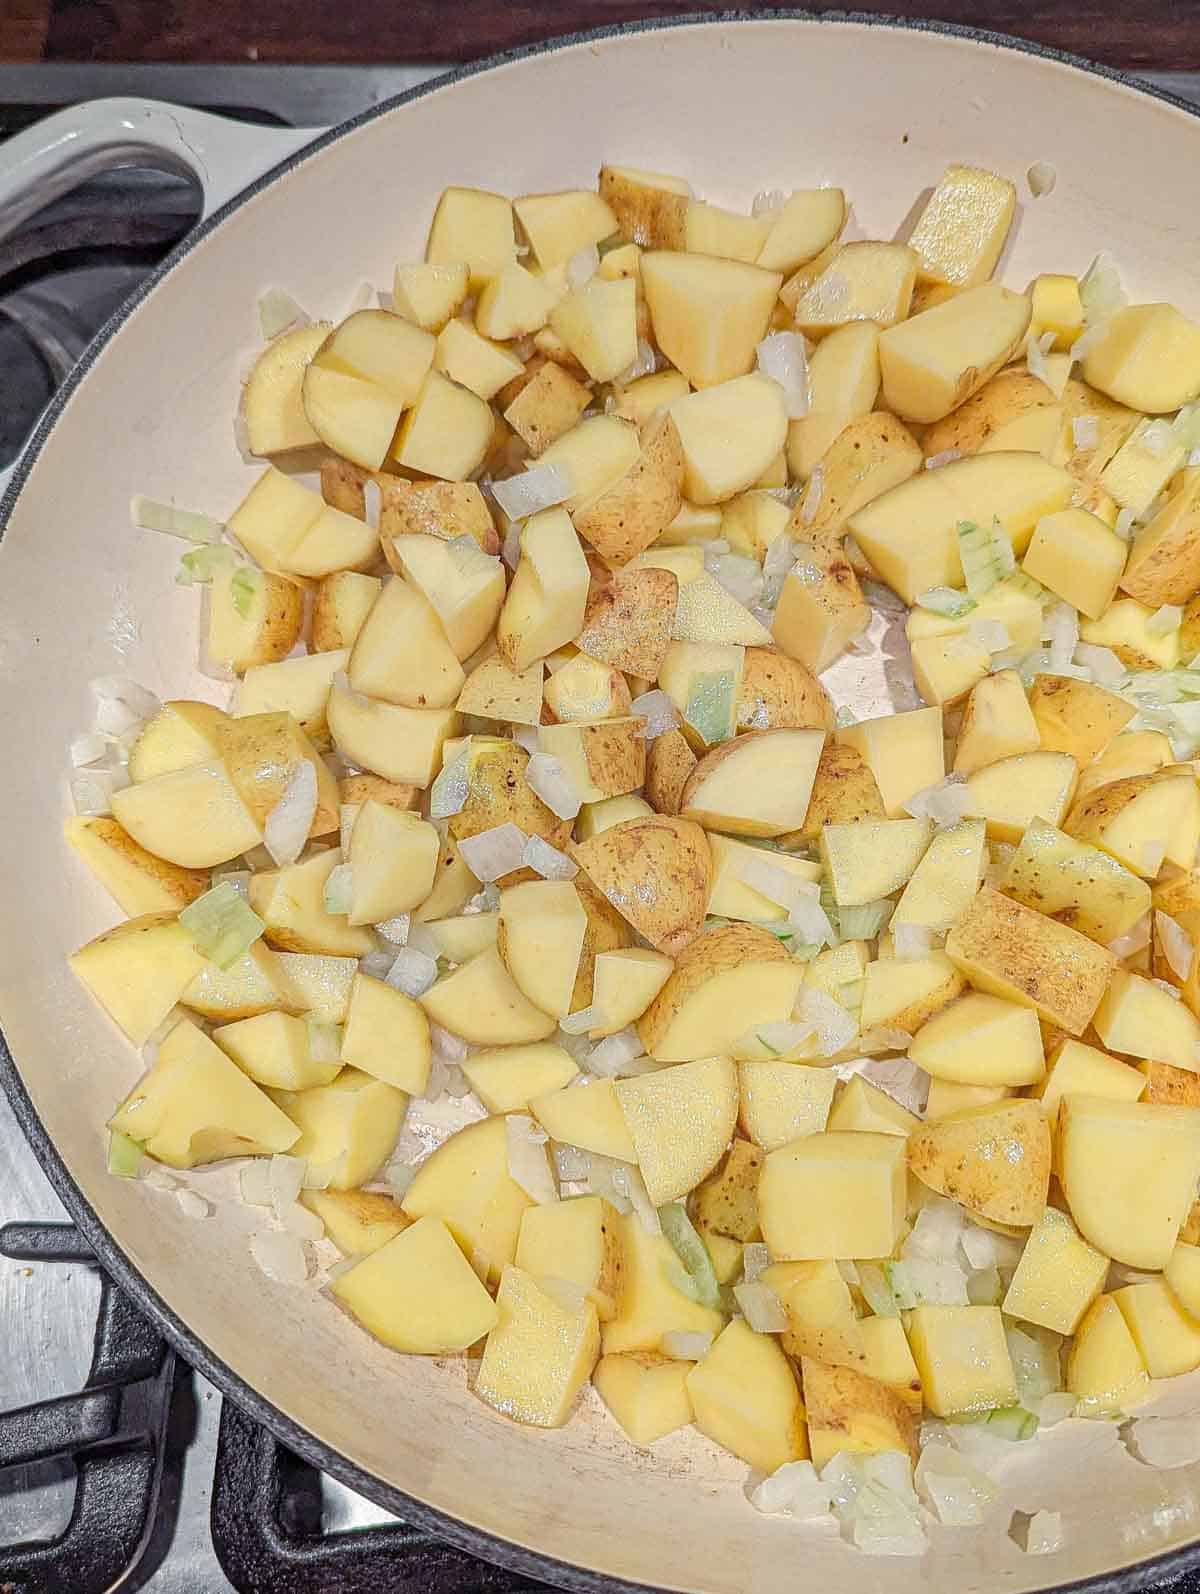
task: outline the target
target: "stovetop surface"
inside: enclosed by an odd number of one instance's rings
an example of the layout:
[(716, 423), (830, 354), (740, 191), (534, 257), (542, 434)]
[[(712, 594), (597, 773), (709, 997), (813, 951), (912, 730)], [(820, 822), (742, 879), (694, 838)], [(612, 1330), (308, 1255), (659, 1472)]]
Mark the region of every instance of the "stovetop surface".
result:
[[(224, 1594), (243, 1588), (258, 1594), (355, 1594), (385, 1588), (435, 1594), (502, 1594), (536, 1587), (401, 1527), (378, 1507), (296, 1462), (232, 1409), (203, 1378), (167, 1358), (148, 1387), (146, 1411), (122, 1409), (120, 1429), (154, 1424), (153, 1404), (165, 1388), (161, 1478), (147, 1542), (119, 1587), (159, 1594)], [(93, 179), (40, 214), (0, 247), (0, 465), (14, 457), (37, 416), (96, 330), (194, 220), (199, 199), (186, 181), (158, 173), (126, 171)], [(79, 1391), (92, 1370), (98, 1311), (114, 1316), (97, 1272), (85, 1261), (13, 1261), (0, 1254), (0, 1589), (14, 1575), (5, 1549), (26, 1540), (53, 1539), (67, 1530), (78, 1507), (74, 1462), (60, 1459), (8, 1467), (14, 1437), (4, 1428), (4, 1413)], [(144, 68), (0, 67), (0, 140), (61, 105), (99, 95), (138, 94), (293, 126), (329, 125), (435, 74), (431, 68)], [(0, 1094), (0, 1224), (65, 1224), (67, 1217)], [(15, 1589), (80, 1594), (52, 1569), (17, 1575)], [(1200, 75), (1157, 74), (1154, 80), (1200, 105)], [(214, 1486), (222, 1548), (238, 1583), (230, 1582), (214, 1548)], [(1175, 1594), (1200, 1594), (1200, 1576), (1161, 1586)], [(360, 1553), (338, 1556), (347, 1544)]]

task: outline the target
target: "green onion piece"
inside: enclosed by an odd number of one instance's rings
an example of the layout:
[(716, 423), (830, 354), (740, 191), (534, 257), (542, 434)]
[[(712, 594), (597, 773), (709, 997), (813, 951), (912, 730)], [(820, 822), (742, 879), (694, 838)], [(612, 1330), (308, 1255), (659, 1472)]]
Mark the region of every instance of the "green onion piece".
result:
[(900, 1316), (900, 1307), (886, 1275), (886, 1267), (874, 1262), (858, 1262), (860, 1286), (867, 1304), (876, 1316), (896, 1317)]
[(183, 555), (176, 576), (176, 584), (186, 586), (209, 584), (224, 568), (233, 563), (236, 557), (231, 548), (221, 545), (209, 545), (197, 548)]
[(1017, 569), (999, 584), (1006, 591), (1042, 603), (1047, 602), (1050, 596), (1044, 587), (1021, 569)]
[(958, 544), (967, 590), (971, 598), (977, 601), (993, 588), (998, 581), (1012, 575), (1016, 568), (1015, 557), (1010, 540), (997, 519), (990, 530), (985, 530), (972, 521), (958, 522)]
[(1024, 1441), (1033, 1438), (1038, 1430), (1038, 1419), (1034, 1414), (1019, 1406), (992, 1409), (983, 1420), (985, 1426), (999, 1437), (1013, 1441)]
[(976, 607), (975, 601), (965, 593), (949, 587), (936, 587), (919, 594), (916, 600), (917, 606), (942, 617), (955, 619), (963, 617)]
[(246, 566), (241, 566), (233, 575), (231, 581), (231, 597), (237, 613), (244, 619), (249, 618), (251, 608), (262, 585), (261, 573)]
[(799, 961), (806, 962), (812, 961), (822, 949), (821, 945), (817, 943), (800, 942), (793, 945), (790, 949), (794, 958)]
[(712, 746), (732, 737), (734, 729), (735, 680), (731, 669), (699, 675), (693, 678), (684, 717), (706, 744)]
[(720, 1289), (709, 1253), (701, 1237), (692, 1224), (682, 1203), (677, 1202), (665, 1205), (657, 1210), (662, 1230), (683, 1267), (691, 1286), (687, 1293), (701, 1305), (715, 1309), (720, 1305)]
[(878, 936), (889, 922), (895, 905), (888, 899), (880, 899), (863, 905), (842, 907), (836, 910), (840, 935), (843, 940), (869, 940)]
[(263, 935), (265, 924), (229, 882), (223, 881), (180, 912), (179, 921), (190, 933), (199, 951), (219, 968), (228, 969)]
[(109, 1173), (121, 1178), (137, 1179), (145, 1155), (141, 1144), (119, 1131), (111, 1130), (107, 1158), (107, 1168)]
[(305, 1015), (308, 1037), (308, 1050), (312, 1062), (330, 1064), (337, 1063), (341, 1061), (342, 1031), (341, 1026), (323, 1020), (314, 1014), (310, 1013)]

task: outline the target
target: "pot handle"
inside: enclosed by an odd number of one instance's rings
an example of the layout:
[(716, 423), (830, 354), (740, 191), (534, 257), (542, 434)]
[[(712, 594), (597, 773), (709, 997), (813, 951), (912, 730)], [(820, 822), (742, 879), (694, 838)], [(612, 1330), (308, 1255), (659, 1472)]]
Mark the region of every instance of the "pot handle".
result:
[[(153, 167), (193, 178), (201, 191), (200, 220), (208, 216), (258, 176), (311, 142), (323, 129), (295, 129), (246, 124), (181, 106), (130, 97), (87, 101), (46, 118), (0, 145), (0, 239), (12, 233), (36, 212), (84, 180), (104, 171), (130, 166)], [(0, 470), (0, 496), (4, 493), (17, 461)]]

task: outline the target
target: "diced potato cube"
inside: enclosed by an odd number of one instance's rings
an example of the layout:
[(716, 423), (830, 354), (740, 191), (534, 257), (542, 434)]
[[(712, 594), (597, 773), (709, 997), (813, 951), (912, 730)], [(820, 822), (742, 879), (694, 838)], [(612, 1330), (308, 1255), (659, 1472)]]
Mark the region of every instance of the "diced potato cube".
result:
[(889, 1257), (898, 1239), (906, 1210), (906, 1141), (900, 1137), (857, 1132), (829, 1133), (813, 1134), (768, 1153), (759, 1186), (759, 1208), (764, 1237), (773, 1257), (780, 1260), (810, 1260)]
[(919, 1125), (920, 1119), (881, 1090), (860, 1076), (854, 1076), (845, 1085), (830, 1114), (828, 1128), (832, 1131), (861, 1131), (907, 1136)]
[(939, 708), (925, 708), (860, 721), (837, 732), (836, 740), (858, 750), (872, 772), (889, 818), (898, 818), (905, 813), (904, 805), (915, 793), (941, 781), (945, 774), (942, 716)]
[(622, 1236), (617, 1212), (603, 1198), (593, 1195), (529, 1207), (523, 1216), (517, 1244), (516, 1265), (535, 1278), (559, 1278), (579, 1286), (595, 1306), (602, 1322), (614, 1317), (623, 1269)]
[(967, 1108), (986, 1105), (1005, 1099), (1013, 1094), (1011, 1087), (968, 1085), (931, 1077), (924, 1116), (927, 1122), (935, 1122)]
[(1150, 909), (1150, 887), (1103, 851), (1076, 840), (1037, 817), (1026, 829), (999, 887), (1005, 895), (1078, 930), (1104, 946), (1128, 932)]
[(376, 1251), (412, 1224), (393, 1197), (384, 1193), (361, 1190), (302, 1190), (299, 1197), (301, 1203), (322, 1220), (327, 1238), (346, 1256), (366, 1256)]
[(1064, 1040), (1052, 1055), (1046, 1076), (1032, 1093), (1040, 1099), (1051, 1122), (1056, 1119), (1059, 1101), (1067, 1094), (1084, 1094), (1109, 1097), (1125, 1101), (1136, 1101), (1143, 1093), (1147, 1081), (1136, 1069), (1098, 1049), (1075, 1040)]
[(918, 925), (936, 934), (948, 930), (966, 908), (977, 891), (984, 869), (985, 824), (981, 821), (969, 820), (936, 832), (899, 899), (891, 921), (894, 928), (903, 924)]
[(640, 1351), (661, 1353), (663, 1334), (684, 1332), (718, 1335), (724, 1320), (717, 1310), (701, 1305), (678, 1288), (675, 1282), (682, 1270), (674, 1250), (663, 1234), (651, 1234), (633, 1213), (618, 1218), (623, 1265), (617, 1296), (617, 1314), (601, 1327), (605, 1355)]
[(550, 324), (594, 382), (611, 382), (633, 364), (637, 357), (636, 285), (631, 278), (611, 282), (595, 277), (571, 293), (550, 311)]
[(1034, 279), (1030, 290), (1032, 309), (1030, 328), (1033, 336), (1039, 340), (1047, 331), (1054, 333), (1053, 351), (1067, 352), (1084, 329), (1084, 317), (1078, 279), (1070, 275), (1044, 274)]
[(846, 214), (845, 196), (841, 189), (832, 187), (795, 191), (770, 218), (770, 228), (756, 261), (760, 266), (790, 274), (816, 257), (832, 243), (842, 229)]
[(461, 1065), (471, 1086), (490, 1113), (527, 1112), (534, 1099), (561, 1090), (577, 1076), (578, 1070), (572, 1058), (563, 1048), (549, 1042), (476, 1050)]
[(868, 965), (864, 980), (860, 1020), (864, 1032), (880, 1026), (899, 1029), (912, 1035), (962, 993), (966, 982), (944, 953), (934, 950), (922, 957), (908, 960), (881, 958)]
[(693, 1364), (645, 1352), (601, 1356), (593, 1375), (593, 1385), (613, 1416), (632, 1443), (644, 1447), (690, 1423), (693, 1415), (686, 1382)]
[(1040, 1104), (1022, 1098), (965, 1109), (932, 1123), (922, 1124), (909, 1139), (910, 1170), (928, 1187), (956, 1201), (989, 1221), (1013, 1227), (1028, 1227), (1038, 1220), (1046, 1205), (1051, 1171), (1051, 1134)]
[(883, 396), (889, 409), (906, 420), (927, 423), (937, 422), (968, 399), (1013, 356), (1025, 334), (1030, 318), (1030, 300), (994, 283), (981, 283), (882, 332), (879, 347)]
[(1119, 1307), (1149, 1374), (1153, 1379), (1174, 1377), (1193, 1370), (1200, 1365), (1200, 1326), (1184, 1309), (1163, 1280), (1159, 1279), (1126, 1286), (1113, 1292), (1112, 1297)]
[(506, 385), (524, 374), (524, 366), (510, 351), (484, 337), (461, 320), (454, 318), (445, 324), (438, 336), (434, 359), (434, 368), (484, 401), (490, 400)]
[(1110, 605), (1125, 567), (1128, 545), (1097, 516), (1081, 508), (1068, 508), (1042, 517), (1037, 524), (1022, 565), (1024, 572), (1092, 619), (1099, 619)]
[(1154, 611), (1132, 598), (1117, 598), (1100, 620), (1083, 620), (1080, 627), (1080, 639), (1090, 644), (1111, 648), (1129, 669), (1174, 669), (1180, 660), (1181, 629), (1173, 629), (1158, 633), (1147, 630), (1147, 626), (1153, 617)]
[(280, 1012), (270, 1012), (223, 1025), (213, 1031), (212, 1039), (250, 1078), (260, 1085), (297, 1090), (330, 1083), (342, 1066), (340, 1059), (329, 1062), (318, 1061), (311, 1056), (308, 1026), (303, 1020)]
[(465, 261), (469, 266), (471, 292), (478, 292), (486, 282), (515, 258), (515, 241), (512, 204), (506, 197), (482, 190), (462, 187), (448, 187), (442, 193), (432, 221), (426, 248), (426, 260), (435, 265), (455, 264)]
[(365, 1073), (418, 1096), (426, 1089), (431, 1063), (431, 1049), (428, 1020), (419, 1005), (404, 993), (380, 980), (359, 973), (354, 980), (342, 1043), (342, 1060)]
[(1148, 1392), (1148, 1374), (1140, 1352), (1116, 1300), (1112, 1295), (1101, 1295), (1095, 1300), (1078, 1327), (1066, 1360), (1065, 1379), (1067, 1390), (1079, 1398), (1079, 1415), (1112, 1416), (1125, 1412), (1145, 1399)]
[(984, 169), (951, 164), (938, 183), (917, 220), (908, 243), (918, 256), (921, 280), (952, 284), (961, 288), (986, 281), (991, 276), (1006, 241), (1016, 205), (1016, 190), (1010, 181)]
[[(710, 384), (703, 390), (677, 399), (668, 408), (682, 441), (684, 460), (683, 492), (688, 500), (700, 506), (724, 502), (754, 485), (785, 443), (788, 424), (782, 389), (768, 377), (753, 372)], [(704, 261), (708, 265), (733, 265), (728, 262)], [(695, 261), (702, 257), (678, 257)], [(756, 270), (738, 265), (737, 270)]]
[(491, 1117), (457, 1131), (422, 1162), (401, 1203), (406, 1214), (414, 1220), (431, 1214), (442, 1219), (466, 1254), (474, 1259), (491, 1282), (499, 1278), (503, 1266), (514, 1261), (522, 1217), (533, 1201), (509, 1175), (505, 1118)]
[(866, 1356), (864, 1370), (868, 1376), (890, 1387), (913, 1413), (919, 1416), (923, 1404), (920, 1379), (900, 1318), (871, 1316), (861, 1320), (859, 1325)]
[(1104, 1286), (1110, 1260), (1082, 1238), (1068, 1214), (1048, 1205), (1030, 1233), (1001, 1307), (1007, 1315), (1066, 1335), (1074, 1332), (1084, 1314)]
[(1154, 516), (1136, 533), (1120, 583), (1121, 589), (1153, 610), (1164, 604), (1183, 605), (1192, 597), (1200, 583), (1200, 514), (1197, 509), (1200, 492), (1200, 470), (1190, 469), (1183, 473), (1180, 484)]
[(861, 905), (889, 895), (907, 882), (929, 845), (932, 824), (926, 819), (862, 820), (852, 824), (825, 824), (820, 839), (822, 861), (839, 907)]
[(1017, 844), (1029, 826), (1038, 817), (1056, 825), (1067, 813), (1077, 780), (1077, 765), (1069, 754), (1036, 751), (1001, 759), (969, 776), (966, 785), (970, 803), (968, 814), (985, 819), (989, 839)]
[(1020, 677), (1015, 670), (1003, 670), (985, 677), (971, 692), (964, 713), (957, 741), (953, 767), (956, 774), (969, 775), (1000, 760), (1035, 751), (1041, 746), (1038, 727), (1030, 708)]
[(842, 245), (822, 272), (809, 284), (796, 303), (794, 317), (797, 329), (814, 338), (852, 322), (869, 321), (884, 329), (904, 320), (909, 311), (918, 262), (914, 251), (904, 244), (863, 241)]
[(1106, 1047), (1133, 1057), (1153, 1058), (1179, 1068), (1200, 1072), (1200, 1023), (1187, 1007), (1152, 980), (1118, 969), (1114, 973), (1108, 990), (1092, 1019), (1096, 1030)]
[(808, 1452), (803, 1406), (792, 1366), (773, 1337), (755, 1333), (743, 1319), (735, 1319), (724, 1329), (704, 1359), (693, 1367), (686, 1382), (697, 1428), (709, 1438), (752, 1466), (768, 1474), (790, 1461), (806, 1458)]
[(1104, 335), (1083, 360), (1082, 376), (1093, 387), (1134, 409), (1152, 413), (1167, 413), (1194, 399), (1200, 391), (1200, 328), (1168, 303), (1123, 306), (1104, 322)]
[(816, 1134), (825, 1128), (837, 1081), (831, 1069), (791, 1063), (741, 1061), (738, 1065), (740, 1096), (739, 1122), (744, 1132), (768, 1152), (785, 1146), (805, 1135)]
[(912, 1311), (907, 1335), (919, 1373), (926, 1407), (937, 1416), (951, 1417), (1017, 1404), (1018, 1395), (1000, 1310), (992, 1305), (966, 1306), (919, 1306)]
[(1024, 1086), (1038, 1083), (1045, 1069), (1041, 1034), (1036, 1013), (1029, 1009), (981, 992), (965, 994), (922, 1027), (909, 1047), (909, 1057), (931, 1075), (967, 1084)]
[(786, 575), (775, 614), (773, 632), (776, 645), (815, 674), (827, 669), (869, 625), (871, 612), (863, 596), (859, 580), (840, 547), (817, 543), (802, 544), (803, 557)]
[(801, 1365), (809, 1445), (814, 1466), (819, 1470), (840, 1453), (865, 1454), (899, 1451), (911, 1460), (918, 1454), (915, 1417), (901, 1396), (889, 1387), (853, 1367), (829, 1364), (804, 1354)]
[(540, 1427), (559, 1427), (566, 1421), (579, 1390), (587, 1380), (599, 1356), (600, 1338), (596, 1307), (589, 1301), (572, 1312), (519, 1267), (505, 1267), (496, 1301), (498, 1320), (488, 1335), (475, 1383), (475, 1392), (490, 1405), (517, 1422)]
[[(765, 335), (783, 276), (743, 262), (697, 254), (651, 251), (641, 258), (641, 280), (658, 347), (695, 388), (709, 388), (743, 376), (753, 369), (756, 345)], [(782, 435), (767, 458), (784, 445)]]
[(433, 1217), (424, 1217), (342, 1273), (331, 1284), (330, 1291), (377, 1339), (403, 1352), (441, 1356), (465, 1350), (495, 1327), (499, 1311), (443, 1222)]
[(131, 919), (102, 934), (69, 957), (70, 968), (136, 1047), (141, 1048), (165, 1019), (207, 963), (195, 946), (191, 933), (179, 923), (175, 912), (156, 912)]
[(399, 465), (423, 474), (453, 481), (465, 480), (482, 465), (492, 440), (494, 423), (491, 409), (478, 395), (446, 378), (440, 371), (431, 370), (412, 408), (406, 413), (392, 447), (392, 456)]

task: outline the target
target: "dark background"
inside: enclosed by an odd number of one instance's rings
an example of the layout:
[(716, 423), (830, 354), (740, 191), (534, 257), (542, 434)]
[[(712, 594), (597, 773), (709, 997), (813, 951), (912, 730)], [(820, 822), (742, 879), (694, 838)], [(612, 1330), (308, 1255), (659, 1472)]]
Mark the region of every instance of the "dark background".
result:
[[(725, 7), (698, 0), (481, 0), (0, 0), (0, 61), (351, 63), (437, 62), (467, 60), (538, 39), (641, 17), (680, 15)], [(872, 5), (868, 2), (858, 9), (905, 16), (925, 16), (1012, 33), (1117, 66), (1180, 71), (1200, 68), (1200, 5), (1191, 0), (898, 0)]]

